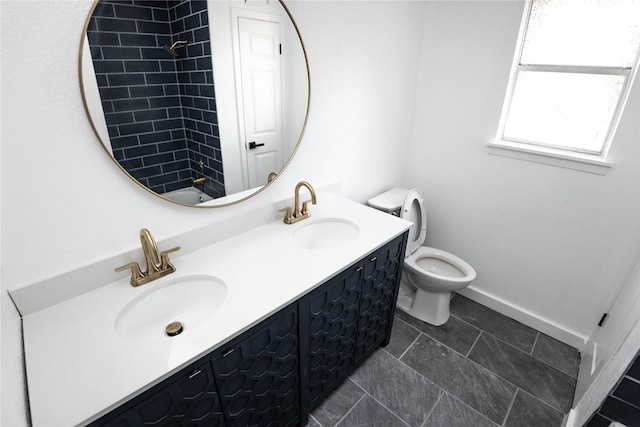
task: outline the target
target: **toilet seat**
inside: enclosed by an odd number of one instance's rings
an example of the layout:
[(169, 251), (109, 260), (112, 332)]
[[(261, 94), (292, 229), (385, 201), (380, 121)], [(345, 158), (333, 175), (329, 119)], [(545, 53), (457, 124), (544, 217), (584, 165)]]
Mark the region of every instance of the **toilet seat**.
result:
[(439, 249), (422, 246), (410, 256), (405, 259), (405, 268), (417, 276), (428, 276), (435, 280), (438, 284), (438, 288), (433, 290), (452, 291), (459, 290), (475, 279), (476, 273), (474, 269), (466, 262), (460, 258), (450, 253)]
[(410, 229), (407, 244), (406, 257), (408, 257), (422, 246), (426, 238), (426, 230), (427, 226), (426, 211), (424, 208), (424, 200), (418, 189), (409, 189), (404, 199), (400, 212), (400, 217), (409, 221), (414, 224)]

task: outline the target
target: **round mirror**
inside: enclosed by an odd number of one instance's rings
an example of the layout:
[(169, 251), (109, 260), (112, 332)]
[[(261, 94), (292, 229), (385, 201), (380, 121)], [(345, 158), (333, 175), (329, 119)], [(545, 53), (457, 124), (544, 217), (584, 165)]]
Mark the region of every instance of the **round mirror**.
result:
[(160, 1), (138, 0), (96, 0), (87, 20), (80, 51), (79, 72), (84, 105), (95, 133), (110, 156), (133, 181), (152, 193), (170, 202), (197, 207), (220, 207), (240, 202), (263, 190), (289, 163), (301, 140), (308, 117), (310, 86), (308, 63), (299, 31), (282, 0), (174, 0)]

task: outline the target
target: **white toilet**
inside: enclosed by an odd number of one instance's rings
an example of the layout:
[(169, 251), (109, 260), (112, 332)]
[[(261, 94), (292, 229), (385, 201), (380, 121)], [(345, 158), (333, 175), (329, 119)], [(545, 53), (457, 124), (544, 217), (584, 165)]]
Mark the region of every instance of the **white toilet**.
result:
[(421, 320), (436, 326), (444, 324), (450, 318), (449, 306), (452, 292), (460, 290), (469, 285), (476, 277), (476, 272), (470, 265), (455, 255), (438, 249), (422, 246), (426, 236), (426, 212), (423, 205), (424, 200), (418, 189), (410, 189), (394, 188), (373, 198), (368, 201), (369, 206), (396, 215), (413, 223), (409, 233), (404, 268), (398, 301), (398, 307), (409, 314)]

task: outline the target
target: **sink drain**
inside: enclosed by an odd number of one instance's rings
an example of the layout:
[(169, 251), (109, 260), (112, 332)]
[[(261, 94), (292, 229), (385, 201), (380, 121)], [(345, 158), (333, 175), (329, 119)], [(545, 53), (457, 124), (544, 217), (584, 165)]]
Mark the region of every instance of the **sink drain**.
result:
[(166, 326), (166, 332), (168, 336), (174, 336), (178, 335), (183, 332), (184, 328), (180, 322), (173, 322)]

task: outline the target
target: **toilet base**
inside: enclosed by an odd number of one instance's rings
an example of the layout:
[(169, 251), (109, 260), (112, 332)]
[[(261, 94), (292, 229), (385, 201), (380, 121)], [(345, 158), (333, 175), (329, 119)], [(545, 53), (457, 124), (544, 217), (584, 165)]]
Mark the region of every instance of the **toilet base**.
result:
[(421, 290), (417, 290), (415, 297), (412, 304), (412, 315), (425, 322), (435, 326), (440, 326), (447, 322), (450, 316), (450, 306), (451, 292), (433, 292)]
[(411, 288), (403, 282), (401, 284), (398, 295), (397, 303), (397, 307), (406, 313), (410, 314), (412, 304), (415, 297), (416, 290)]
[(451, 292), (434, 292), (422, 290), (415, 290), (405, 286), (401, 286), (398, 298), (397, 307), (413, 317), (435, 326), (440, 326), (447, 322), (450, 316), (450, 306)]

